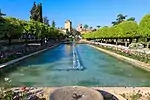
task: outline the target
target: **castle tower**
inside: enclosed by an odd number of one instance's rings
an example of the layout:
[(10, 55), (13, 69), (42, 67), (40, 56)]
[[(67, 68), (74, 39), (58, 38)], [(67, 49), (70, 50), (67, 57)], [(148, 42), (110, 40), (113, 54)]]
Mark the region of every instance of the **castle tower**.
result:
[(72, 22), (70, 20), (66, 20), (68, 21), (65, 21), (65, 29), (69, 29), (68, 30), (70, 33), (72, 29)]

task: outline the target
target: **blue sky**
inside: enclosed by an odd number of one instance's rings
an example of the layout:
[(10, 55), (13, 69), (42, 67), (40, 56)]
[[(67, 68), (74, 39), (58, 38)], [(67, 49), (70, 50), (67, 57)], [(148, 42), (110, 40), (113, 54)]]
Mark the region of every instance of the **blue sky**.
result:
[(11, 16), (26, 20), (29, 20), (30, 13), (29, 12), (33, 5), (33, 2), (42, 3), (43, 5), (43, 16), (47, 16), (50, 21), (55, 20), (56, 24), (58, 27), (62, 27), (64, 26), (64, 22), (66, 19), (70, 19), (73, 23), (73, 27), (75, 27), (79, 24), (81, 23), (83, 24), (87, 24), (90, 26), (94, 27), (98, 25), (103, 26), (112, 24), (110, 23), (116, 19), (116, 15), (120, 13), (127, 15), (130, 17), (135, 17), (138, 22), (139, 22), (144, 15), (148, 13), (150, 13), (150, 0), (1, 0), (0, 3), (0, 8), (2, 11), (3, 12), (7, 14), (7, 16)]

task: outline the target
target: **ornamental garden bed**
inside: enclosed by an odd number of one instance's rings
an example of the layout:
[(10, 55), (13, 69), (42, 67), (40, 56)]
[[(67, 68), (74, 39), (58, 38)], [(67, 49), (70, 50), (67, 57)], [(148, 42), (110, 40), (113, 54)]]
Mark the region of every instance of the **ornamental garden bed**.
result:
[(123, 49), (111, 46), (107, 46), (95, 44), (92, 44), (103, 49), (105, 49), (118, 54), (128, 57), (133, 59), (138, 60), (142, 62), (149, 63), (150, 65), (150, 54), (142, 53), (143, 52), (138, 52), (134, 50), (130, 49)]

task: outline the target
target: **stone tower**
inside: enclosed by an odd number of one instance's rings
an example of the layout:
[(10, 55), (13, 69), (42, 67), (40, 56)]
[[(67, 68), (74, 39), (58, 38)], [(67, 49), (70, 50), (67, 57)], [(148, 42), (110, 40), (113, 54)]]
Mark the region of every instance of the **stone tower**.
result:
[(69, 29), (68, 30), (70, 33), (72, 29), (72, 22), (70, 20), (66, 20), (65, 23), (65, 29)]

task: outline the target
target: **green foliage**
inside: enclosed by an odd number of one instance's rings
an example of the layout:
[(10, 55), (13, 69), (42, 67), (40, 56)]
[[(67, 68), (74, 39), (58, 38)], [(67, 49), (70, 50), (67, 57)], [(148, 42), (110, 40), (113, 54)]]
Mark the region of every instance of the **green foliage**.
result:
[(125, 20), (127, 16), (126, 15), (118, 14), (117, 17), (116, 21), (112, 22), (113, 25), (117, 25), (124, 21)]
[(37, 21), (42, 22), (43, 22), (42, 11), (42, 4), (41, 3), (37, 5), (38, 14), (37, 12), (38, 15), (38, 17)]
[(41, 3), (37, 5), (36, 5), (35, 1), (34, 4), (30, 12), (31, 16), (30, 15), (30, 19), (34, 21), (43, 22), (42, 11), (42, 4)]
[(137, 29), (138, 31), (138, 24), (136, 22), (132, 21), (125, 21), (117, 25), (111, 27), (105, 26), (101, 28), (94, 32), (85, 34), (84, 33), (83, 37), (88, 39), (89, 38), (93, 39), (95, 38), (104, 39), (109, 38), (107, 39), (120, 38), (134, 38), (140, 35), (138, 34)]
[(10, 45), (11, 39), (16, 38), (14, 39), (19, 38), (20, 34), (21, 36), (22, 29), (20, 25), (20, 23), (18, 19), (10, 17), (8, 17), (6, 18), (5, 19), (3, 23), (0, 27), (0, 37), (6, 39), (10, 40), (9, 41), (9, 45)]
[(5, 82), (4, 84), (5, 86), (4, 87), (0, 87), (0, 100), (27, 100), (28, 98), (27, 92), (25, 91), (20, 91), (17, 93), (15, 93), (12, 89), (11, 80), (8, 78), (4, 78)]
[(30, 18), (31, 20), (35, 20), (36, 21), (38, 16), (37, 15), (37, 6), (35, 2), (34, 2), (33, 6), (30, 12), (31, 14)]
[(52, 21), (52, 26), (54, 29), (56, 25), (55, 21)]
[(43, 19), (43, 23), (49, 26), (49, 21), (47, 17), (45, 16)]
[(131, 17), (126, 20), (127, 16), (128, 15), (118, 14), (117, 17), (116, 21), (114, 21), (112, 22), (113, 26), (117, 25), (125, 21), (135, 21), (135, 18), (133, 17)]
[(100, 28), (96, 31), (89, 33), (83, 35), (83, 38), (88, 39), (129, 39), (130, 43), (132, 42), (132, 39), (136, 39), (139, 43), (139, 40), (143, 42), (147, 43), (147, 47), (150, 45), (148, 44), (150, 39), (150, 14), (145, 15), (140, 22), (139, 25), (136, 23), (138, 22), (136, 22), (134, 17), (131, 17), (126, 20), (125, 20), (127, 16), (125, 16), (121, 14), (120, 13), (117, 17), (116, 21), (111, 23), (113, 23), (113, 26), (109, 27), (102, 27)]
[[(126, 93), (120, 94), (121, 96), (128, 100), (142, 100), (141, 97), (142, 97), (142, 93), (140, 91), (140, 90), (137, 92), (134, 91), (133, 93)], [(145, 99), (148, 100), (150, 99)], [(143, 100), (145, 100), (144, 98)]]
[(128, 21), (135, 21), (135, 18), (133, 17), (131, 17), (126, 20)]
[(118, 37), (123, 38), (133, 38), (139, 36), (137, 33), (138, 26), (136, 22), (130, 21), (125, 21), (121, 23), (116, 27), (120, 28), (120, 36)]
[(139, 27), (139, 32), (142, 37), (150, 37), (150, 14), (148, 14), (144, 16), (140, 22)]
[(50, 38), (54, 39), (58, 38), (60, 34), (59, 30), (54, 27), (50, 27), (50, 26), (40, 22), (36, 21), (27, 21), (21, 20), (14, 18), (10, 17), (6, 17), (5, 19), (4, 17), (4, 22), (1, 26), (0, 24), (0, 38), (3, 39), (8, 39), (11, 43), (11, 39), (17, 39), (23, 35), (33, 35), (38, 39)]

